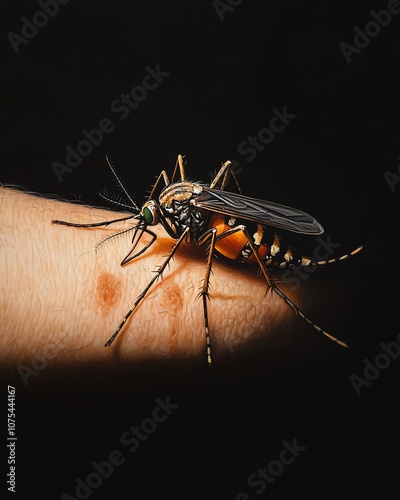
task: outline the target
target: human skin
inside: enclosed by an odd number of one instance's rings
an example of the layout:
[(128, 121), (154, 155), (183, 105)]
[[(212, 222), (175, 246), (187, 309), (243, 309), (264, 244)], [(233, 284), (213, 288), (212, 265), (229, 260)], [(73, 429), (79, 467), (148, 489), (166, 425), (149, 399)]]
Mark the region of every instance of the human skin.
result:
[[(26, 363), (40, 355), (56, 364), (70, 365), (88, 362), (148, 361), (169, 358), (202, 358), (207, 366), (202, 300), (197, 297), (204, 277), (206, 262), (206, 247), (182, 243), (163, 275), (151, 288), (110, 347), (103, 347), (154, 274), (154, 270), (163, 263), (174, 242), (160, 225), (151, 228), (158, 238), (148, 250), (125, 266), (119, 265), (131, 248), (132, 232), (108, 240), (96, 250), (96, 245), (106, 237), (134, 226), (134, 219), (105, 227), (84, 229), (52, 224), (53, 219), (79, 223), (93, 223), (124, 217), (121, 213), (47, 198), (6, 187), (0, 187), (0, 363), (1, 367)], [(257, 267), (241, 265), (220, 258), (214, 260), (208, 308), (213, 363), (218, 362), (219, 353), (230, 350), (237, 352), (252, 340), (283, 331), (292, 320), (300, 321), (278, 295), (267, 288), (265, 280), (257, 274)], [(299, 305), (298, 298), (281, 283), (280, 288)], [(149, 241), (149, 236), (143, 235), (143, 242)]]

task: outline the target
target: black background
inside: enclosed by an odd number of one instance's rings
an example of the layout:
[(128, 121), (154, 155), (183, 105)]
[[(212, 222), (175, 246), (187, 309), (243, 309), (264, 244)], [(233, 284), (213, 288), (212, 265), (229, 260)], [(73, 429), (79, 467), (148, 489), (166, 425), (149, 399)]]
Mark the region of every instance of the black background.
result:
[[(8, 383), (17, 387), (17, 498), (60, 498), (64, 491), (75, 497), (75, 477), (85, 478), (92, 471), (91, 462), (105, 460), (113, 449), (120, 449), (126, 461), (89, 498), (120, 498), (233, 499), (243, 490), (252, 498), (285, 498), (318, 494), (327, 498), (376, 496), (398, 498), (399, 429), (397, 404), (399, 361), (395, 361), (357, 397), (348, 376), (364, 374), (364, 359), (372, 360), (382, 351), (378, 344), (394, 340), (398, 333), (397, 294), (399, 189), (392, 193), (383, 172), (397, 172), (400, 134), (399, 14), (348, 64), (338, 44), (353, 41), (355, 25), (362, 29), (371, 18), (370, 9), (385, 9), (387, 2), (319, 2), (244, 1), (220, 19), (212, 2), (70, 1), (16, 54), (6, 34), (21, 33), (23, 15), (30, 19), (39, 9), (37, 2), (1, 2), (1, 182), (100, 206), (99, 189), (114, 185), (104, 157), (108, 153), (140, 205), (159, 170), (172, 168), (179, 152), (186, 155), (190, 177), (206, 181), (226, 159), (237, 160), (243, 170), (238, 177), (244, 193), (297, 207), (313, 214), (344, 253), (363, 243), (365, 250), (352, 260), (312, 276), (302, 287), (308, 292), (307, 311), (312, 318), (352, 346), (346, 351), (317, 335), (299, 321), (297, 328), (267, 343), (257, 352), (227, 354), (209, 370), (205, 364), (152, 366), (137, 372), (127, 365), (113, 370), (102, 366), (59, 373), (46, 369), (25, 388), (16, 370), (2, 371), (2, 390)], [(116, 129), (60, 183), (51, 166), (53, 160), (64, 162), (66, 145), (73, 147), (83, 138), (81, 129), (94, 129), (105, 116), (112, 119)], [(181, 405), (134, 454), (120, 444), (120, 435), (152, 414), (156, 397)], [(278, 457), (284, 440), (294, 440), (307, 449), (260, 495), (246, 484), (248, 476)], [(148, 65), (170, 74), (124, 121), (109, 109), (112, 101), (141, 83)], [(284, 108), (298, 116), (250, 163), (238, 151), (238, 145), (268, 125), (274, 110)], [(315, 239), (292, 236), (292, 243), (309, 253), (316, 247)], [(5, 441), (2, 461), (7, 471)]]

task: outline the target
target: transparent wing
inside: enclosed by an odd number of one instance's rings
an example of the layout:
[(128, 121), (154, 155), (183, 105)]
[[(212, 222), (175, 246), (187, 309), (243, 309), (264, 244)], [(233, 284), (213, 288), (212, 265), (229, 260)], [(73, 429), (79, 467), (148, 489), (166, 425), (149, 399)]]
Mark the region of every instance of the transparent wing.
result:
[(203, 193), (198, 197), (192, 201), (193, 205), (199, 208), (215, 212), (256, 222), (262, 225), (272, 226), (294, 232), (306, 234), (322, 234), (324, 230), (320, 224), (310, 215), (297, 209), (267, 201), (244, 196), (244, 195), (212, 189), (207, 187), (203, 187)]

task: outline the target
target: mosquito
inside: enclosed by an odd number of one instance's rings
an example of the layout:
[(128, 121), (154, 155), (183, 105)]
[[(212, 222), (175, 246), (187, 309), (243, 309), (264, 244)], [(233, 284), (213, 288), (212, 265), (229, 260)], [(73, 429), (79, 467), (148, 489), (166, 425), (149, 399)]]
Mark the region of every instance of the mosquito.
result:
[[(186, 175), (183, 156), (179, 155), (170, 181), (165, 169), (159, 174), (147, 200), (139, 209), (107, 156), (107, 162), (120, 188), (127, 199), (127, 203), (100, 192), (104, 199), (129, 210), (130, 215), (112, 220), (89, 224), (80, 224), (52, 219), (53, 224), (60, 224), (77, 228), (102, 227), (136, 218), (137, 224), (133, 227), (108, 237), (101, 242), (133, 230), (132, 247), (121, 263), (123, 267), (148, 250), (157, 239), (157, 235), (148, 228), (161, 224), (170, 237), (175, 241), (169, 254), (135, 301), (105, 345), (109, 348), (128, 320), (154, 284), (162, 275), (182, 243), (193, 243), (208, 248), (204, 279), (198, 297), (202, 298), (207, 361), (208, 365), (212, 366), (212, 355), (207, 303), (210, 299), (209, 288), (214, 256), (219, 254), (233, 261), (257, 266), (265, 280), (268, 288), (278, 295), (297, 315), (321, 334), (343, 347), (349, 347), (346, 343), (328, 333), (306, 316), (277, 285), (270, 274), (272, 270), (299, 267), (319, 267), (345, 260), (361, 251), (362, 246), (345, 255), (327, 260), (318, 260), (304, 256), (295, 248), (286, 244), (277, 233), (268, 229), (270, 227), (308, 235), (321, 235), (325, 230), (315, 218), (300, 210), (272, 202), (245, 196), (241, 192), (229, 160), (224, 163), (210, 184), (190, 181)], [(224, 191), (231, 177), (235, 180), (239, 192)], [(141, 249), (136, 249), (144, 233), (151, 238)], [(156, 198), (156, 190), (163, 183), (160, 193)], [(175, 181), (178, 171), (180, 179)]]

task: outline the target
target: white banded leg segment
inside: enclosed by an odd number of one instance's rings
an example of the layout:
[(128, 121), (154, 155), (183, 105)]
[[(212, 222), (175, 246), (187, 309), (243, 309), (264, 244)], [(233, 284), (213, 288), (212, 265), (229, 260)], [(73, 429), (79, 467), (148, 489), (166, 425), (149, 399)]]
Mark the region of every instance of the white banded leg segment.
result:
[(345, 254), (339, 257), (326, 260), (317, 261), (317, 265), (322, 266), (346, 260), (360, 252), (363, 248), (362, 245), (351, 252), (347, 254)]
[(218, 236), (217, 241), (237, 231), (242, 231), (246, 237), (248, 243), (259, 265), (261, 271), (269, 287), (282, 298), (287, 305), (294, 311), (297, 316), (304, 320), (314, 328), (317, 332), (322, 334), (334, 342), (344, 347), (348, 347), (348, 345), (330, 334), (324, 330), (307, 317), (277, 286), (270, 276), (261, 258), (258, 253), (252, 238), (244, 225), (240, 225), (233, 228)]
[(210, 275), (212, 271), (212, 262), (214, 254), (215, 249), (216, 237), (217, 232), (216, 228), (211, 228), (206, 234), (201, 237), (198, 241), (199, 245), (204, 244), (208, 240), (210, 240), (210, 245), (209, 243), (207, 262), (205, 275), (201, 289), (197, 297), (202, 297), (206, 341), (207, 361), (209, 366), (213, 365), (212, 364), (211, 347), (208, 318), (207, 300), (209, 300), (209, 283)]

